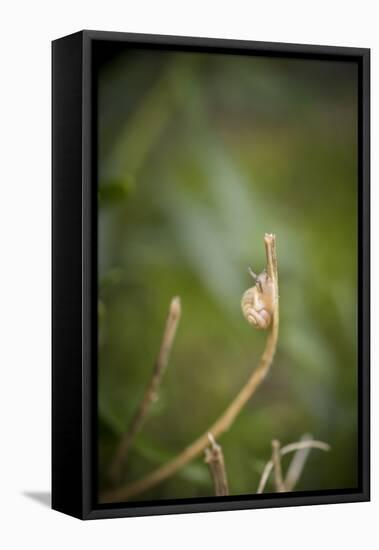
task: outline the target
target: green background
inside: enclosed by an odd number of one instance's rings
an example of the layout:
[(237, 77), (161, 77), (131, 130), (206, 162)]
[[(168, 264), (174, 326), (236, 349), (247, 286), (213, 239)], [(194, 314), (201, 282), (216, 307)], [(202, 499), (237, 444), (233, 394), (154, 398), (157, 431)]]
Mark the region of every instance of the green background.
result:
[[(255, 330), (241, 317), (240, 296), (252, 283), (247, 266), (259, 273), (265, 266), (263, 236), (266, 231), (277, 234), (281, 318), (278, 350), (270, 375), (220, 442), (223, 447), (231, 494), (255, 493), (264, 464), (270, 457), (273, 437), (285, 444), (299, 439), (306, 432), (332, 445), (330, 453), (312, 450), (297, 490), (347, 489), (357, 486), (357, 262), (357, 65), (347, 62), (126, 49), (104, 60), (98, 72), (99, 288), (99, 489), (108, 488), (106, 472), (120, 436), (125, 432), (152, 372), (171, 298), (178, 294), (182, 301), (182, 316), (170, 361), (159, 394), (141, 433), (136, 437), (122, 483), (140, 478), (178, 453), (205, 430), (219, 416), (245, 382), (264, 348), (266, 334)], [(213, 495), (213, 485), (201, 456), (168, 480), (135, 499), (167, 499)]]

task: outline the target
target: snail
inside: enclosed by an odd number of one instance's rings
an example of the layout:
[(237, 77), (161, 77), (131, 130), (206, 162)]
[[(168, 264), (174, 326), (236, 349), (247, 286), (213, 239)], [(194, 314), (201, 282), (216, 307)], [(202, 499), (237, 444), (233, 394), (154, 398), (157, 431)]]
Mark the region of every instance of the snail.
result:
[(275, 289), (273, 281), (265, 269), (257, 276), (249, 267), (249, 272), (255, 282), (254, 286), (245, 291), (241, 300), (241, 307), (244, 316), (251, 325), (260, 330), (266, 330), (271, 324), (274, 312), (274, 305)]

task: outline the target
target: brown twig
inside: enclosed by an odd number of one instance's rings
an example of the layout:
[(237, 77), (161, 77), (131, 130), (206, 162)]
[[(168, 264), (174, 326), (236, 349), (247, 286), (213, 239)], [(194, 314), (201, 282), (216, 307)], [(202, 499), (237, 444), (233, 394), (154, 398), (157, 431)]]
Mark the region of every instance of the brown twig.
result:
[[(281, 457), (287, 454), (301, 449), (316, 448), (325, 451), (329, 451), (330, 447), (327, 443), (315, 440), (311, 440), (309, 441), (301, 441), (294, 443), (289, 444), (281, 448), (279, 452)], [(274, 462), (271, 460), (266, 463), (260, 480), (257, 491), (257, 495), (263, 493), (265, 487), (271, 472), (274, 467)]]
[(284, 492), (285, 490), (282, 474), (281, 461), (280, 448), (280, 444), (278, 440), (272, 440), (272, 460), (274, 467), (274, 474), (276, 490), (278, 492)]
[(210, 432), (208, 435), (210, 446), (205, 449), (205, 462), (209, 468), (214, 485), (216, 496), (227, 496), (229, 493), (228, 484), (225, 465), (224, 458), (221, 446), (217, 444), (212, 434)]
[(137, 410), (131, 422), (128, 430), (123, 437), (120, 442), (110, 466), (109, 473), (109, 477), (113, 483), (117, 483), (120, 479), (122, 468), (125, 466), (132, 442), (135, 436), (140, 430), (152, 404), (157, 398), (157, 393), (164, 373), (168, 363), (170, 353), (174, 340), (181, 313), (180, 297), (174, 297), (171, 301), (159, 352), (155, 362), (152, 377), (147, 387)]
[(279, 326), (279, 310), (278, 277), (276, 246), (275, 235), (265, 234), (264, 241), (267, 259), (267, 273), (271, 277), (274, 288), (274, 303), (273, 318), (267, 338), (264, 351), (257, 366), (246, 383), (224, 412), (207, 431), (175, 457), (143, 478), (120, 488), (103, 493), (100, 497), (100, 502), (119, 502), (124, 501), (153, 487), (170, 477), (201, 453), (209, 445), (208, 432), (212, 433), (215, 439), (228, 430), (244, 406), (255, 392), (266, 376), (273, 361), (277, 345)]

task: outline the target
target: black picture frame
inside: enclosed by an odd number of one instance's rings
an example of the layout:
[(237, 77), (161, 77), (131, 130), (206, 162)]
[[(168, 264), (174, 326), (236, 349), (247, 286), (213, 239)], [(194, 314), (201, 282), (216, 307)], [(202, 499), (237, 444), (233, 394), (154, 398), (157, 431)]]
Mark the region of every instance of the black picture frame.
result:
[[(370, 499), (370, 368), (369, 364), (370, 304), (370, 201), (370, 49), (276, 43), (92, 31), (87, 30), (56, 40), (52, 43), (52, 78), (53, 114), (52, 133), (53, 181), (52, 212), (53, 216), (52, 321), (52, 508), (81, 519), (87, 519), (290, 506), (366, 501)], [(94, 45), (105, 41), (114, 44), (126, 42), (135, 46), (186, 51), (201, 51), (330, 60), (348, 60), (357, 62), (359, 70), (359, 120), (358, 169), (359, 173), (358, 220), (358, 320), (358, 358), (359, 486), (356, 490), (320, 491), (316, 493), (273, 494), (221, 497), (101, 505), (97, 503), (97, 454), (96, 450), (97, 388), (96, 366), (97, 346), (97, 256), (96, 91), (93, 81), (94, 62), (92, 56)]]

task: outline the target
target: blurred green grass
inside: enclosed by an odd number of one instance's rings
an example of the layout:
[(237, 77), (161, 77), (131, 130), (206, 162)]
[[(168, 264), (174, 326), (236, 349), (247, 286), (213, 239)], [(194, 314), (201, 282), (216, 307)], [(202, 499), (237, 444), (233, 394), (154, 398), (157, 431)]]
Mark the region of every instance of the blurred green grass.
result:
[[(177, 453), (203, 431), (219, 415), (245, 381), (264, 347), (265, 335), (251, 329), (240, 313), (240, 296), (251, 283), (246, 268), (250, 264), (256, 272), (264, 267), (263, 233), (276, 232), (278, 243), (281, 321), (278, 352), (270, 376), (222, 440), (232, 495), (255, 492), (264, 462), (271, 456), (270, 440), (277, 437), (283, 444), (298, 439), (305, 431), (331, 444), (331, 453), (312, 451), (298, 490), (349, 488), (357, 486), (357, 298), (357, 69), (354, 63), (135, 50), (126, 50), (103, 64), (98, 74), (99, 167), (99, 487), (106, 485), (106, 470), (118, 439), (130, 421), (151, 373), (171, 296), (181, 295), (183, 315), (158, 401), (131, 451), (125, 481), (138, 478)], [(167, 482), (140, 496), (141, 500), (206, 496), (214, 493), (208, 472), (200, 457)]]

